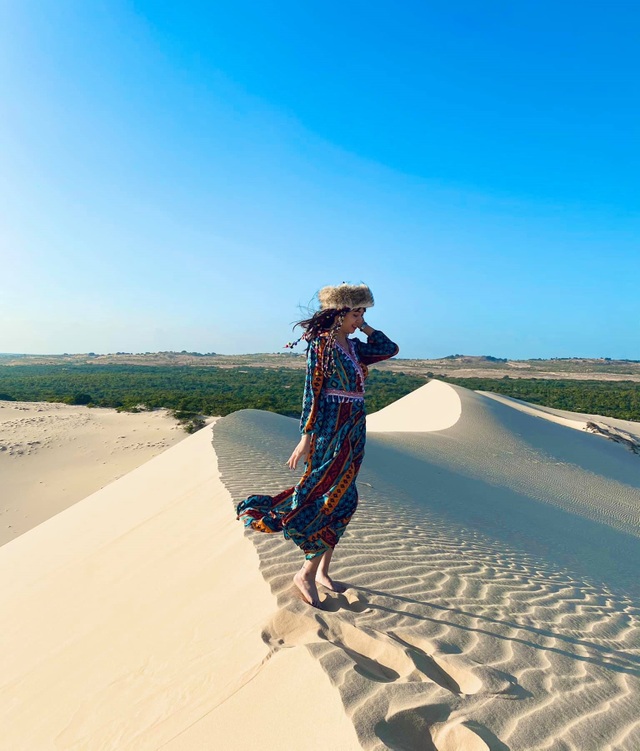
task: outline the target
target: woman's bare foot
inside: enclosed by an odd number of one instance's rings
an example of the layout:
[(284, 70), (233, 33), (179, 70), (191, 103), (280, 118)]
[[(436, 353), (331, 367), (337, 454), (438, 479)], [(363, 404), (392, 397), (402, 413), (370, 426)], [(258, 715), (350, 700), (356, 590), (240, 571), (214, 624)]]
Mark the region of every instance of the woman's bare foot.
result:
[(320, 574), (316, 577), (316, 581), (322, 585), (332, 591), (340, 593), (346, 591), (347, 586), (339, 582), (333, 580), (327, 575)]
[(306, 578), (302, 571), (298, 571), (293, 580), (307, 602), (314, 607), (319, 608), (320, 606), (320, 602), (318, 592), (313, 578)]

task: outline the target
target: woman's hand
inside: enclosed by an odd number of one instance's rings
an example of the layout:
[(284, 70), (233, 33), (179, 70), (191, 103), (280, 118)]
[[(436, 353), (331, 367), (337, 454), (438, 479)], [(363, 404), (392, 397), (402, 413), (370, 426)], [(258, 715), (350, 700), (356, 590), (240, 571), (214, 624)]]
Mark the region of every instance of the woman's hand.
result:
[(290, 469), (296, 469), (299, 460), (302, 458), (306, 461), (309, 452), (311, 441), (311, 434), (304, 434), (295, 448), (287, 463)]

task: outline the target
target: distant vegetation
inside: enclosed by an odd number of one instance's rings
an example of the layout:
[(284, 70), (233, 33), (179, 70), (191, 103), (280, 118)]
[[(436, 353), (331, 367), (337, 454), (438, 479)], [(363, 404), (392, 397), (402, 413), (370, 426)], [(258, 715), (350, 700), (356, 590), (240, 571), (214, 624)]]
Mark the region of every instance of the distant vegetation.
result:
[[(229, 368), (188, 366), (82, 365), (15, 365), (10, 367), (0, 366), (0, 399), (26, 401), (46, 401), (116, 408), (129, 411), (163, 407), (172, 410), (188, 429), (198, 429), (200, 415), (225, 415), (244, 408), (262, 409), (293, 417), (299, 417), (304, 379), (304, 369), (261, 367)], [(614, 382), (509, 378), (460, 378), (435, 376), (443, 380), (475, 390), (492, 391), (533, 403), (576, 412), (589, 413), (640, 421), (640, 383), (629, 381)], [(425, 384), (425, 377), (386, 370), (371, 369), (368, 383), (367, 406), (369, 412), (376, 411)]]
[(508, 362), (507, 358), (503, 358), (495, 357), (490, 355), (478, 356), (470, 356), (459, 354), (453, 354), (439, 358), (442, 360), (474, 360), (479, 361), (484, 360), (489, 362), (500, 363), (504, 363)]
[[(304, 377), (304, 370), (264, 368), (238, 368), (107, 365), (97, 367), (86, 365), (20, 365), (0, 368), (0, 399), (27, 401), (46, 401), (115, 408), (132, 411), (162, 407), (176, 410), (181, 419), (198, 415), (225, 415), (237, 410), (247, 408), (261, 409), (295, 417), (300, 415)], [(423, 377), (372, 370), (369, 377), (367, 402), (369, 411), (376, 411), (425, 384)]]
[(469, 389), (494, 392), (536, 404), (576, 412), (596, 414), (630, 420), (640, 421), (640, 383), (632, 381), (592, 381), (558, 380), (511, 378), (505, 376), (499, 379), (443, 377), (444, 381), (457, 384)]

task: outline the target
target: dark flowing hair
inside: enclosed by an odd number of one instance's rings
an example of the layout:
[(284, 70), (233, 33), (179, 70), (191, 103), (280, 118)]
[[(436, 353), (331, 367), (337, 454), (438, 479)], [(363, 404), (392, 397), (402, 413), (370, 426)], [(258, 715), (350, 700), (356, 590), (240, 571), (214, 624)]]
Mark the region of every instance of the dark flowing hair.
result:
[(330, 332), (334, 329), (338, 329), (342, 324), (345, 315), (350, 309), (347, 307), (341, 309), (331, 308), (318, 311), (309, 318), (297, 322), (293, 327), (302, 326), (305, 330), (302, 338), (308, 341), (320, 335), (321, 333)]
[(312, 340), (323, 334), (327, 334), (327, 344), (323, 351), (323, 359), (322, 366), (325, 376), (329, 376), (334, 366), (334, 347), (336, 334), (343, 322), (346, 314), (350, 310), (349, 306), (340, 309), (330, 308), (315, 312), (310, 318), (304, 319), (294, 324), (293, 329), (299, 326), (303, 328), (304, 332), (300, 338), (294, 342), (286, 344), (285, 348), (294, 348), (300, 340), (306, 341), (308, 350)]

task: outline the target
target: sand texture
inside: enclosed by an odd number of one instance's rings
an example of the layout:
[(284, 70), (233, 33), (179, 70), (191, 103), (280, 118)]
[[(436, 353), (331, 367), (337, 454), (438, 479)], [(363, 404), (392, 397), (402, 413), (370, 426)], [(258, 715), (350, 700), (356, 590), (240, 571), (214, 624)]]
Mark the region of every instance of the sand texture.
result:
[[(299, 738), (309, 738), (308, 748), (358, 749), (355, 733), (327, 676), (308, 652), (300, 650), (272, 653), (261, 633), (277, 611), (276, 602), (259, 573), (257, 555), (235, 519), (229, 494), (220, 482), (209, 426), (113, 483), (10, 542), (0, 550), (0, 626), (3, 636), (0, 667), (0, 748), (4, 751), (184, 751), (267, 749), (283, 751), (299, 747)], [(316, 701), (321, 722), (309, 727), (309, 711)]]
[(92, 408), (54, 403), (0, 401), (0, 546), (139, 466), (184, 438), (186, 434), (177, 421), (169, 416), (167, 410), (135, 413), (120, 413), (113, 409)]
[[(258, 551), (261, 569), (281, 607), (264, 632), (273, 650), (304, 647), (316, 657), (336, 687), (364, 749), (492, 751), (636, 751), (640, 746), (640, 539), (640, 457), (615, 442), (461, 388), (430, 384), (409, 396), (411, 411), (400, 400), (371, 418), (365, 462), (359, 481), (360, 507), (334, 555), (333, 576), (351, 587), (342, 595), (323, 590), (323, 611), (315, 610), (300, 601), (291, 587), (291, 577), (302, 560), (298, 550), (279, 536), (248, 532)], [(223, 481), (235, 497), (284, 489), (293, 479), (283, 464), (297, 436), (295, 420), (246, 410), (222, 419), (213, 430)], [(452, 409), (447, 430), (432, 429), (446, 417), (443, 401)], [(395, 431), (412, 412), (411, 432)], [(415, 423), (422, 419), (426, 432), (415, 432)]]
[[(303, 559), (299, 549), (281, 536), (245, 531), (235, 517), (234, 502), (252, 492), (278, 492), (298, 479), (284, 464), (298, 438), (298, 420), (250, 409), (222, 418), (0, 548), (0, 656), (1, 751), (243, 751), (352, 750), (441, 751), (635, 751), (640, 748), (640, 457), (624, 444), (584, 429), (585, 416), (554, 412), (434, 382), (370, 417), (366, 457), (359, 480), (360, 506), (334, 556), (332, 575), (349, 586), (342, 595), (321, 588), (322, 609), (307, 606), (291, 582)], [(637, 425), (609, 423), (611, 429), (637, 436)]]

